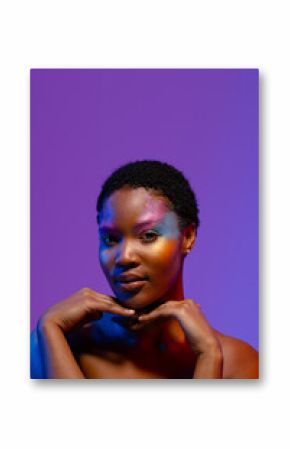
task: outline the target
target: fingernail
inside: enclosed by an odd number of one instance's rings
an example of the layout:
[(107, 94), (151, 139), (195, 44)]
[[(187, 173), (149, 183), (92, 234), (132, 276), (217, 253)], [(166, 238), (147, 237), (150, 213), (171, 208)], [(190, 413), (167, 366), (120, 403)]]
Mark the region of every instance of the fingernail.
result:
[(129, 308), (128, 313), (132, 314), (135, 313), (135, 310), (131, 309), (130, 310)]

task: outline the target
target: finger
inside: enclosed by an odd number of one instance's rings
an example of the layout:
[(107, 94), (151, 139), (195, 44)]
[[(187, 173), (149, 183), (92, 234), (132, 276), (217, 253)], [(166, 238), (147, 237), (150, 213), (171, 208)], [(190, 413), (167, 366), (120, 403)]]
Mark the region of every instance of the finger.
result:
[(135, 314), (135, 310), (133, 309), (125, 308), (111, 300), (102, 299), (100, 298), (96, 298), (98, 299), (94, 299), (94, 307), (98, 310), (105, 312), (114, 313), (125, 316), (130, 316)]
[(100, 293), (93, 290), (90, 290), (89, 295), (94, 298), (96, 299), (100, 299), (112, 303), (110, 302), (115, 302), (115, 298), (114, 298), (111, 296)]
[(172, 312), (171, 307), (169, 307), (164, 304), (161, 304), (163, 305), (159, 307), (153, 311), (149, 313), (140, 315), (139, 317), (139, 321), (147, 321), (154, 320), (156, 319), (165, 317), (173, 315), (172, 314)]
[(89, 302), (88, 306), (92, 313), (98, 313), (98, 311), (103, 312), (107, 312), (114, 313), (125, 316), (131, 316), (135, 314), (135, 310), (123, 307), (117, 303), (110, 297), (105, 296), (92, 291), (86, 295)]
[[(133, 314), (136, 314), (136, 310), (129, 307), (120, 302), (116, 297), (100, 294), (101, 299), (107, 304), (113, 307), (117, 306), (119, 309), (117, 310), (128, 312), (128, 311)], [(99, 295), (98, 293), (97, 295)]]
[(111, 296), (96, 292), (92, 290), (90, 290), (88, 294), (88, 296), (98, 302), (98, 304), (103, 304), (110, 307), (111, 306), (116, 306), (120, 309), (127, 311), (128, 310), (132, 310), (134, 309), (126, 308), (124, 307), (117, 302), (117, 299)]
[(110, 303), (112, 304), (108, 305), (107, 311), (111, 313), (115, 313), (119, 315), (126, 316), (134, 316), (136, 313), (134, 309), (131, 309), (125, 308), (115, 303)]

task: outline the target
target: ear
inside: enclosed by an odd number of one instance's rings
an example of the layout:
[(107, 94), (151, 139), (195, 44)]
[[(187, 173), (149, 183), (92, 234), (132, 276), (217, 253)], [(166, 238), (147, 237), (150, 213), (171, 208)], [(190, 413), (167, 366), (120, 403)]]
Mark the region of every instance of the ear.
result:
[(189, 224), (183, 231), (182, 238), (182, 251), (185, 256), (189, 254), (195, 242), (196, 238), (196, 228), (193, 224)]

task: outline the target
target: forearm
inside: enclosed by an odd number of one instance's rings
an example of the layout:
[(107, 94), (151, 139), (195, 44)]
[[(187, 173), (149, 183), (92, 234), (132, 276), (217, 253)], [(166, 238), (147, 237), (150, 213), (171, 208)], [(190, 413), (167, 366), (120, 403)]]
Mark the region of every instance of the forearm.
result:
[(53, 323), (39, 321), (37, 329), (38, 335), (46, 377), (52, 379), (84, 379), (85, 377), (78, 365), (75, 359), (63, 332), (60, 327)]
[(195, 367), (193, 379), (219, 379), (223, 378), (223, 357), (221, 349), (217, 348), (212, 350), (208, 352), (203, 353), (198, 356)]

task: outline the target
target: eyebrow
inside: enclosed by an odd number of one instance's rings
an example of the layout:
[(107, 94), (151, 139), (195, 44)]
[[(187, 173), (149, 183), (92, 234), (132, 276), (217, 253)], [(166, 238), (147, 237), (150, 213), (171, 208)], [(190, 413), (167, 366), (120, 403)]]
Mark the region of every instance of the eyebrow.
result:
[[(147, 220), (136, 223), (136, 224), (134, 227), (134, 231), (137, 231), (147, 226), (153, 226), (159, 224), (163, 221), (164, 217), (162, 217), (162, 218), (154, 220)], [(118, 228), (108, 225), (104, 225), (99, 227), (99, 231), (102, 232), (119, 232)]]
[(153, 226), (159, 224), (163, 221), (164, 218), (163, 217), (159, 219), (157, 219), (147, 220), (139, 222), (134, 226), (134, 230), (138, 231), (139, 230), (147, 226)]

